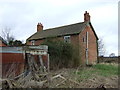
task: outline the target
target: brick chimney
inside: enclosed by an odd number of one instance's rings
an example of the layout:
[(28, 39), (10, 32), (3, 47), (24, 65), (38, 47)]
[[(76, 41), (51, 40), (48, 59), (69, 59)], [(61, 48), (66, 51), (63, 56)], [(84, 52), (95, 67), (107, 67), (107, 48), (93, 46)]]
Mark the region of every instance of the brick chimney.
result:
[(84, 22), (90, 22), (90, 16), (88, 12), (86, 11), (85, 10), (84, 17)]
[(43, 25), (40, 23), (38, 23), (37, 28), (37, 32), (43, 30)]

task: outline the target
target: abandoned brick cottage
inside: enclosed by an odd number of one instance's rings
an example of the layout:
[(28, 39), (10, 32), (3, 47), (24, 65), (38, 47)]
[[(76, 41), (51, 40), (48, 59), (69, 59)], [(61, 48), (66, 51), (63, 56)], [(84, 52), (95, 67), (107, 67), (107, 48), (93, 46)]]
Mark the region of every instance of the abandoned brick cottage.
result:
[(71, 43), (75, 46), (78, 46), (80, 50), (80, 52), (82, 52), (80, 56), (82, 61), (81, 61), (83, 65), (88, 64), (93, 64), (97, 62), (98, 50), (97, 44), (98, 38), (90, 21), (90, 16), (88, 12), (86, 11), (84, 15), (84, 22), (77, 23), (69, 25), (53, 28), (48, 29), (44, 30), (43, 29), (43, 25), (40, 23), (38, 23), (37, 28), (37, 32), (29, 37), (26, 41), (26, 44), (29, 45), (39, 45), (48, 37), (53, 37), (51, 36), (55, 37), (54, 36), (61, 40), (65, 40), (63, 41)]
[[(43, 25), (39, 23), (37, 26), (37, 32), (28, 38), (26, 42), (27, 45), (39, 45), (48, 37), (55, 36), (59, 37), (57, 38), (66, 42), (72, 43), (74, 46), (78, 46), (80, 49), (81, 47), (80, 52), (82, 52), (81, 58), (82, 58), (81, 60), (84, 65), (87, 64), (92, 64), (96, 62), (97, 60), (97, 54), (98, 56), (97, 47), (97, 42), (98, 38), (92, 26), (90, 21), (90, 17), (89, 13), (85, 12), (84, 17), (84, 22), (68, 25), (60, 27), (48, 29), (47, 30), (43, 30)], [(17, 51), (23, 47), (11, 47), (7, 46), (6, 42), (4, 41), (2, 37), (0, 39), (0, 55), (2, 58), (2, 60), (0, 60), (0, 67), (3, 67), (0, 70), (1, 73), (2, 71), (2, 77), (4, 77), (8, 74), (8, 76), (11, 72), (8, 73), (8, 70), (9, 68), (14, 67), (10, 70), (14, 71), (11, 75), (15, 76), (20, 74), (23, 71), (24, 67), (25, 60), (24, 59), (22, 51)]]

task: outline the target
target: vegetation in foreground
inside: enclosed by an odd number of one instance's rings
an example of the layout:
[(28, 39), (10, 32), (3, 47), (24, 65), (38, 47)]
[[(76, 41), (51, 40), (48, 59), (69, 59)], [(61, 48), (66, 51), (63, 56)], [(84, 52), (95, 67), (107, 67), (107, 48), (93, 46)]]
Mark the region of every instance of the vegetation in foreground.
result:
[[(9, 86), (7, 85), (6, 84), (7, 81), (10, 85), (8, 85), (12, 88), (44, 88), (96, 88), (100, 86), (100, 85), (104, 85), (106, 89), (107, 88), (117, 88), (118, 86), (118, 69), (116, 65), (106, 64), (98, 64), (96, 65), (91, 67), (87, 67), (75, 69), (76, 68), (63, 68), (55, 71), (55, 70), (50, 71), (50, 73), (48, 74), (43, 74), (45, 75), (39, 74), (35, 74), (39, 77), (38, 80), (33, 76), (30, 74), (29, 74), (25, 77), (18, 77), (20, 78), (16, 80), (12, 80), (6, 79), (8, 80), (3, 80), (3, 84), (5, 88)], [(49, 83), (49, 79), (47, 77), (48, 75), (51, 81)]]
[(79, 82), (86, 79), (92, 78), (94, 75), (106, 77), (110, 77), (116, 75), (116, 77), (119, 73), (118, 72), (118, 65), (108, 64), (97, 64), (91, 67), (87, 67), (73, 72), (75, 74), (73, 75), (78, 75), (77, 78), (77, 79)]
[(49, 49), (48, 47), (48, 51), (50, 55), (50, 68), (53, 69), (59, 69), (64, 67), (67, 68), (72, 67), (76, 67), (80, 65), (80, 58), (78, 54), (78, 49), (77, 49), (74, 47), (73, 46), (71, 43), (65, 42), (55, 38), (56, 37), (49, 37), (51, 38), (47, 38), (43, 43), (43, 45), (48, 45)]
[[(91, 67), (80, 67), (76, 69), (74, 68), (66, 68), (60, 69), (56, 71), (51, 72), (52, 75), (56, 74), (60, 74), (66, 78), (67, 79), (71, 79), (69, 80), (75, 81), (75, 83), (69, 82), (70, 81), (65, 82), (58, 87), (56, 88), (72, 88), (70, 87), (77, 88), (95, 88), (101, 85), (104, 85), (106, 89), (107, 88), (118, 88), (118, 64), (109, 64), (105, 63), (103, 64), (97, 64)], [(80, 84), (78, 85), (74, 85), (76, 82)]]

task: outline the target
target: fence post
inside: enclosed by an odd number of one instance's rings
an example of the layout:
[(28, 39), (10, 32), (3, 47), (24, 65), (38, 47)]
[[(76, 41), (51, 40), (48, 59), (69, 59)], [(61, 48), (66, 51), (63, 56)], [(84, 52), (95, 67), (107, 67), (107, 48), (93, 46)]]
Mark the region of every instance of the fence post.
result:
[(48, 73), (50, 69), (49, 66), (50, 68), (49, 57), (49, 53), (48, 56)]

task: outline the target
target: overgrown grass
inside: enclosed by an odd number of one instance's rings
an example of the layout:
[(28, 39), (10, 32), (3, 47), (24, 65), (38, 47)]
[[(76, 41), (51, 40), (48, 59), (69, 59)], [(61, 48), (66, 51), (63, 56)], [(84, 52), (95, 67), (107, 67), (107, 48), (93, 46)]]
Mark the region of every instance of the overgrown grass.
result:
[(75, 74), (79, 75), (78, 80), (79, 81), (83, 81), (84, 80), (92, 77), (92, 73), (93, 74), (97, 72), (94, 70), (88, 69), (90, 70), (84, 69), (81, 71), (79, 71)]
[(109, 64), (108, 65), (104, 64), (97, 64), (94, 66), (92, 67), (95, 68), (97, 73), (100, 75), (105, 76), (118, 75), (118, 66), (113, 65)]
[(106, 64), (97, 64), (91, 67), (87, 67), (83, 69), (73, 73), (75, 74), (73, 75), (77, 75), (78, 77), (78, 81), (80, 81), (93, 77), (93, 75), (95, 75), (107, 77), (114, 75), (118, 75), (118, 66), (113, 65), (109, 64), (108, 65)]

